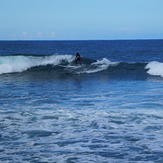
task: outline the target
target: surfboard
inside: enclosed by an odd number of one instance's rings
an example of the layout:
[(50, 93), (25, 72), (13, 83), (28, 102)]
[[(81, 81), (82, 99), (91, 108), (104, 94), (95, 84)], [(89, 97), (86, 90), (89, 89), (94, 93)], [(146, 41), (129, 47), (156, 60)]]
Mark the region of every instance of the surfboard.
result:
[(81, 65), (60, 65), (60, 67), (71, 68), (78, 68), (83, 66)]

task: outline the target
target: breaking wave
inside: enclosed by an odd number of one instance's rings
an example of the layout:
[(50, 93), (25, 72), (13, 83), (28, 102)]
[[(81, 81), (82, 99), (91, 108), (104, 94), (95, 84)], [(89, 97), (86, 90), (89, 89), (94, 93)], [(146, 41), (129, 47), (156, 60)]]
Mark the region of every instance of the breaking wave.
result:
[(113, 75), (117, 74), (122, 77), (123, 76), (132, 75), (137, 74), (137, 76), (153, 75), (157, 75), (158, 76), (163, 77), (163, 63), (157, 62), (155, 61), (147, 63), (134, 63), (116, 62), (112, 62), (106, 58), (104, 58), (101, 60), (96, 60), (88, 58), (83, 58), (83, 62), (82, 65), (75, 65), (74, 60), (74, 56), (72, 55), (62, 55), (40, 56), (34, 56), (18, 55), (16, 56), (1, 56), (0, 59), (0, 74), (13, 73), (20, 73), (26, 71), (26, 72), (31, 71), (29, 72), (36, 71), (34, 72), (41, 71), (54, 71), (54, 73), (60, 73), (81, 74), (90, 74), (100, 72), (107, 72)]
[[(97, 60), (97, 61), (92, 59), (84, 58), (83, 64), (81, 66), (79, 65), (76, 66), (74, 62), (74, 56), (70, 55), (62, 55), (42, 56), (27, 56), (22, 55), (18, 56), (1, 56), (0, 59), (0, 74), (11, 73), (22, 72), (30, 70), (34, 68), (39, 70), (41, 66), (42, 67), (48, 67), (47, 69), (50, 70), (50, 69), (53, 70), (59, 68), (64, 68), (64, 70), (70, 70), (71, 72), (75, 72), (79, 74), (82, 73), (93, 73), (105, 70), (110, 66), (112, 65), (116, 65), (117, 63), (112, 62), (105, 58), (104, 57), (101, 61)], [(45, 71), (46, 69), (46, 68), (44, 69)]]
[(149, 75), (154, 75), (163, 77), (163, 63), (157, 62), (158, 61), (155, 61), (148, 63), (145, 68), (148, 69), (147, 73), (151, 74)]
[(34, 67), (50, 65), (56, 66), (57, 65), (65, 63), (69, 63), (72, 62), (74, 57), (70, 55), (62, 55), (44, 56), (27, 56), (21, 55), (19, 56), (4, 56), (0, 57), (0, 74), (9, 73), (22, 72), (30, 69)]

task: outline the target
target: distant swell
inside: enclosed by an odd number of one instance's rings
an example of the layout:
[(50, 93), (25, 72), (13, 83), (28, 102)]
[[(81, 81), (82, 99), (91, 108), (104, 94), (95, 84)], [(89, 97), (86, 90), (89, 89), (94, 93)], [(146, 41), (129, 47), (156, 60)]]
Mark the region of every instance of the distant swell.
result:
[(0, 74), (13, 73), (18, 73), (26, 71), (31, 71), (29, 72), (36, 71), (34, 72), (41, 71), (54, 71), (54, 73), (60, 73), (81, 74), (89, 74), (101, 72), (106, 72), (110, 74), (108, 75), (123, 77), (121, 76), (132, 75), (137, 74), (137, 76), (144, 76), (148, 74), (163, 77), (163, 63), (157, 62), (155, 61), (147, 63), (134, 63), (116, 62), (112, 62), (106, 58), (104, 58), (101, 60), (95, 60), (88, 58), (83, 58), (83, 62), (81, 66), (79, 65), (76, 66), (74, 62), (74, 56), (70, 55), (62, 55), (40, 56), (32, 56), (19, 55), (15, 56), (1, 56), (0, 59)]

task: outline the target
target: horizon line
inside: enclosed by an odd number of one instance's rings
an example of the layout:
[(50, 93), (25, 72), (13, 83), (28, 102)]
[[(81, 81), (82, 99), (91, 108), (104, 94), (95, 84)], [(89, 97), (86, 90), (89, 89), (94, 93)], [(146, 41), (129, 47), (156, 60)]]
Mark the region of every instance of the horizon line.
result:
[(134, 40), (132, 41), (137, 40), (163, 40), (163, 38), (159, 39), (161, 38), (150, 38), (152, 39), (148, 38), (143, 38), (145, 39), (142, 38), (140, 39), (73, 39), (75, 40), (71, 39), (70, 40), (66, 39), (59, 39), (55, 40), (49, 39), (30, 39), (32, 40), (28, 39), (27, 40), (23, 39), (16, 39), (12, 40), (14, 39), (9, 40), (5, 39), (7, 40), (4, 39), (0, 40), (1, 41), (128, 41), (126, 40), (130, 41)]

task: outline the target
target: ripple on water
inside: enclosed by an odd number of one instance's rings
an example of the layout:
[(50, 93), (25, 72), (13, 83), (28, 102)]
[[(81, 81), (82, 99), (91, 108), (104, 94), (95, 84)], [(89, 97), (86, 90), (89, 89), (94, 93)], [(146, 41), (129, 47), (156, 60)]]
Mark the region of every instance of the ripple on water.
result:
[(57, 134), (55, 132), (43, 130), (32, 130), (28, 131), (22, 132), (22, 134), (27, 134), (30, 138), (37, 137), (44, 137), (51, 136), (53, 134)]

